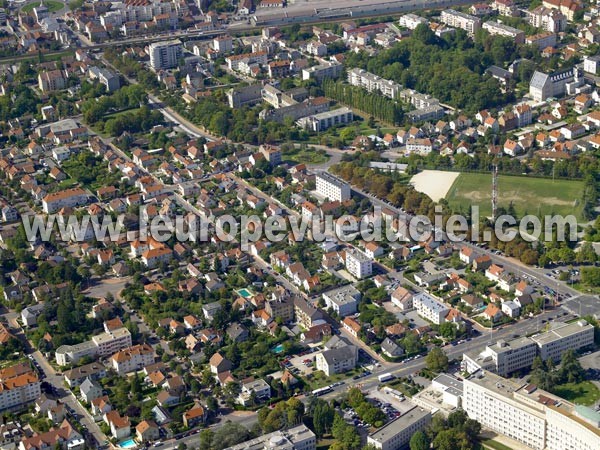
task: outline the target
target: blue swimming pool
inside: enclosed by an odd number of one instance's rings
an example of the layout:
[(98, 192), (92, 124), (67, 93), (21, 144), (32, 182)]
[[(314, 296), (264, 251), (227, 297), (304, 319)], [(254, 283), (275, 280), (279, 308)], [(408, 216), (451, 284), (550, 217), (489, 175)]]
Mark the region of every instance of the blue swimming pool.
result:
[(253, 294), (248, 290), (249, 289), (244, 288), (237, 291), (239, 295), (246, 299), (252, 297)]
[(284, 350), (284, 348), (283, 344), (279, 344), (273, 348), (272, 351), (272, 352), (277, 354), (283, 352)]
[(137, 445), (133, 438), (129, 438), (131, 439), (128, 439), (119, 443), (119, 447), (125, 449), (131, 449), (137, 447)]

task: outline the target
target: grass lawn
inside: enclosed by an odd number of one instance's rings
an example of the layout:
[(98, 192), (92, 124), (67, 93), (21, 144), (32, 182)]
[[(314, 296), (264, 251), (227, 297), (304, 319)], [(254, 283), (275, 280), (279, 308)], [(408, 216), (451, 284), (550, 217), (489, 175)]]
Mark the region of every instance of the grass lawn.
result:
[[(48, 8), (49, 12), (55, 12), (61, 10), (65, 6), (64, 3), (52, 0), (45, 0), (44, 5)], [(27, 13), (32, 11), (35, 8), (39, 6), (41, 2), (34, 2), (24, 6), (21, 10), (22, 11)]]
[(327, 450), (334, 443), (334, 439), (330, 438), (323, 438), (319, 440), (318, 440), (316, 448), (318, 450)]
[(303, 150), (296, 146), (295, 150), (287, 151), (283, 152), (282, 156), (284, 160), (288, 160), (297, 163), (302, 163), (310, 165), (315, 165), (322, 164), (328, 161), (329, 157), (324, 151), (320, 150), (311, 150), (310, 147)]
[(107, 119), (115, 118), (121, 116), (125, 114), (137, 112), (140, 108), (138, 107), (136, 108), (131, 108), (122, 110), (107, 114), (103, 116), (104, 120), (109, 120)]
[(482, 441), (483, 446), (486, 448), (490, 448), (496, 450), (512, 450), (511, 448), (503, 444), (498, 442), (491, 439), (487, 439)]
[[(537, 215), (558, 214), (563, 215), (574, 214), (579, 220), (581, 217), (581, 204), (580, 200), (583, 184), (579, 181), (545, 179), (523, 176), (506, 176), (500, 175), (498, 181), (498, 205), (507, 209), (512, 201), (518, 215), (531, 214)], [(491, 216), (491, 196), (492, 178), (491, 174), (463, 173), (455, 181), (446, 196), (450, 206), (456, 210), (467, 212), (471, 204), (480, 206), (480, 216)]]
[(553, 389), (553, 393), (573, 403), (588, 406), (592, 405), (600, 399), (600, 389), (590, 381), (584, 381), (577, 384), (569, 383), (558, 386)]

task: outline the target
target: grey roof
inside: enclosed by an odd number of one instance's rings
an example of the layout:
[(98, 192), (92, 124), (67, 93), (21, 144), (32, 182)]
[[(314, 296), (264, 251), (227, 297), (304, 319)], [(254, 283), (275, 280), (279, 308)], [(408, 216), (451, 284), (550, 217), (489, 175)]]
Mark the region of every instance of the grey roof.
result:
[(96, 383), (90, 380), (90, 378), (86, 378), (83, 382), (80, 387), (80, 392), (84, 394), (89, 392), (93, 389), (101, 389), (99, 385)]
[(497, 66), (493, 65), (486, 69), (486, 72), (493, 76), (494, 77), (499, 78), (503, 78), (508, 79), (512, 77), (512, 75), (509, 71)]
[(329, 364), (333, 364), (340, 361), (344, 361), (355, 358), (355, 347), (350, 345), (342, 347), (324, 351), (322, 354), (325, 360)]
[(532, 76), (530, 83), (530, 87), (536, 88), (538, 89), (542, 89), (548, 81), (549, 75), (542, 72), (537, 71), (536, 70)]
[(387, 352), (388, 353), (393, 354), (397, 352), (397, 351), (402, 348), (392, 340), (390, 338), (386, 338), (381, 344), (381, 349)]

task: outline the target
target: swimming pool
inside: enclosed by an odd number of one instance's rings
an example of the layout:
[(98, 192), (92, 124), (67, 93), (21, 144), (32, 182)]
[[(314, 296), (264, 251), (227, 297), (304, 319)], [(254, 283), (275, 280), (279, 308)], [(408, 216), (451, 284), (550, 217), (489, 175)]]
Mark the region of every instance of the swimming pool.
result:
[(272, 352), (277, 354), (283, 352), (284, 350), (284, 348), (283, 344), (279, 344), (273, 348), (272, 351)]
[(246, 298), (252, 297), (253, 294), (247, 289), (245, 288), (238, 290), (237, 293), (242, 296), (242, 297), (248, 299)]
[(131, 439), (128, 439), (119, 443), (119, 447), (125, 449), (129, 449), (137, 447), (137, 445), (133, 438), (129, 438)]

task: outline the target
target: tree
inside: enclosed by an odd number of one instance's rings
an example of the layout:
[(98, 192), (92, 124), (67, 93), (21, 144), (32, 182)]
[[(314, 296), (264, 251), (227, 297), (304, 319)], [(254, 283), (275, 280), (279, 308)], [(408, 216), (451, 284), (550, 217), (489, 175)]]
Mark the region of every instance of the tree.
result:
[(331, 429), (333, 422), (335, 412), (333, 408), (329, 404), (329, 403), (322, 400), (317, 400), (313, 412), (313, 424), (315, 433), (318, 437), (322, 437), (325, 434)]
[(411, 437), (409, 445), (410, 445), (410, 450), (429, 450), (431, 442), (427, 435), (423, 431), (419, 430)]
[(449, 362), (448, 358), (444, 352), (438, 347), (434, 347), (426, 356), (426, 364), (428, 369), (434, 372), (443, 372), (447, 370)]

